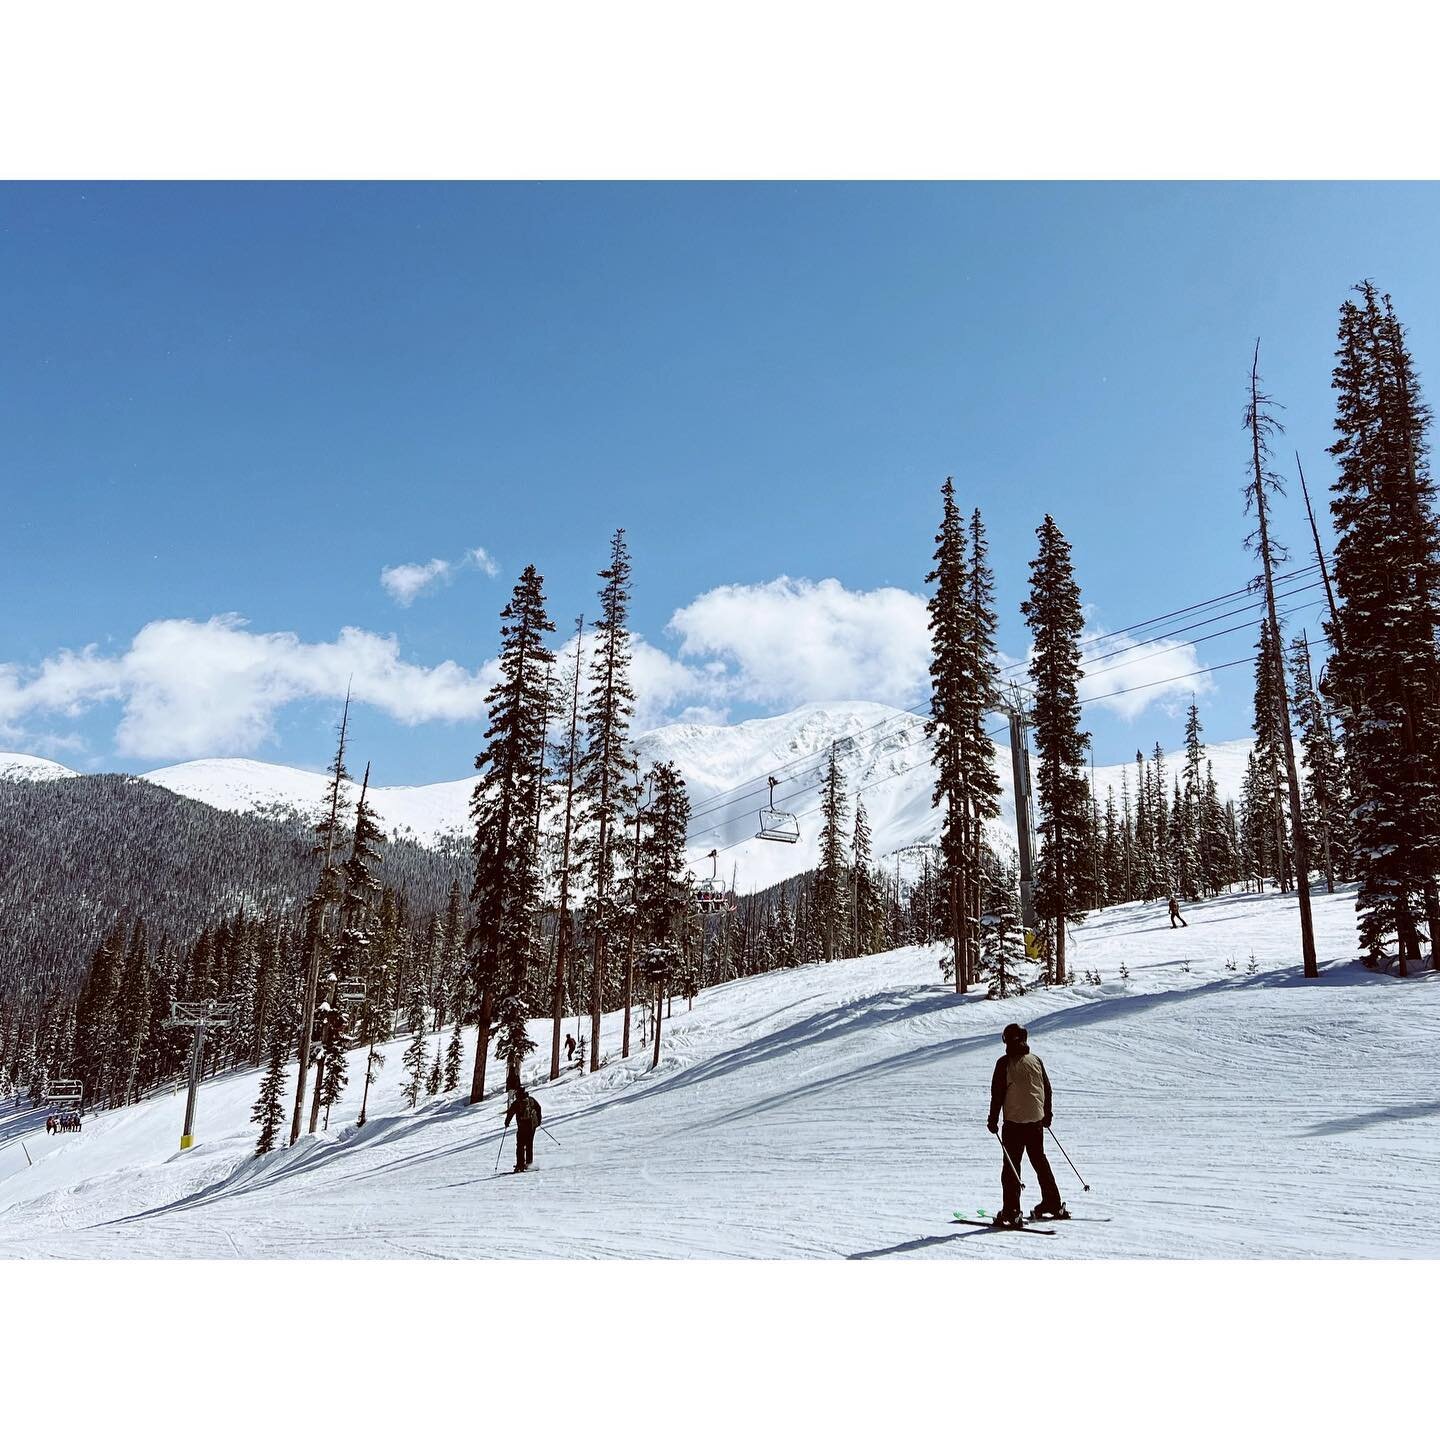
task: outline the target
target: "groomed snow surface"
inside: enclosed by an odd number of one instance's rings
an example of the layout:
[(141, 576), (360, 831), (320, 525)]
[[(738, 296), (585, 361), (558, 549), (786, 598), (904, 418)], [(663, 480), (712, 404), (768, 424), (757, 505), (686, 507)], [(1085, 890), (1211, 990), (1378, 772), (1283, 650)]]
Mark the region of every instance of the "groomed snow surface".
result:
[[(249, 1117), (259, 1073), (228, 1074), (201, 1087), (196, 1148), (178, 1152), (184, 1092), (87, 1118), (82, 1135), (46, 1138), (42, 1112), (0, 1112), (0, 1255), (71, 1257), (890, 1257), (939, 1260), (1084, 1257), (1407, 1257), (1440, 1255), (1434, 1212), (1440, 1177), (1440, 975), (1376, 976), (1353, 963), (1353, 892), (1315, 899), (1322, 978), (1300, 978), (1295, 896), (1232, 895), (1186, 908), (1189, 929), (1171, 931), (1163, 904), (1109, 909), (1073, 932), (1076, 971), (1098, 968), (1104, 981), (999, 1001), (956, 996), (940, 981), (935, 950), (919, 948), (736, 981), (675, 1005), (658, 1072), (650, 1073), (648, 1047), (621, 1062), (618, 1016), (606, 1017), (602, 1070), (536, 1086), (550, 1133), (537, 1136), (535, 1170), (513, 1176), (513, 1132), (502, 1141), (503, 1096), (470, 1108), (454, 1095), (402, 1107), (401, 1039), (391, 1044), (364, 1129), (355, 1130), (363, 1056), (352, 1055), (350, 1087), (326, 1134), (257, 1160)], [(999, 1148), (983, 1126), (999, 1031), (1011, 1019), (1025, 1023), (1056, 1087), (1055, 1132), (1093, 1187), (1086, 1195), (1054, 1144), (1048, 1146), (1063, 1193), (1077, 1219), (1049, 1238), (952, 1225), (951, 1212), (999, 1208)], [(536, 1024), (535, 1070), (549, 1062), (548, 1025)]]

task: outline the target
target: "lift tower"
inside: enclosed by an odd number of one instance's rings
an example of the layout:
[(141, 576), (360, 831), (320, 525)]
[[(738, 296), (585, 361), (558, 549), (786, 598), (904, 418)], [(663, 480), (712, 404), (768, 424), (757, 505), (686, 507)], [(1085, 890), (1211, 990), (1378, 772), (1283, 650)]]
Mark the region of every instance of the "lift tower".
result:
[(1038, 924), (1035, 906), (1032, 792), (1028, 745), (1028, 730), (1031, 716), (1023, 701), (1023, 694), (1018, 686), (1012, 685), (1001, 701), (1001, 708), (1008, 717), (1012, 762), (1020, 878), (1020, 894), (1022, 923), (1032, 937), (1038, 935)]

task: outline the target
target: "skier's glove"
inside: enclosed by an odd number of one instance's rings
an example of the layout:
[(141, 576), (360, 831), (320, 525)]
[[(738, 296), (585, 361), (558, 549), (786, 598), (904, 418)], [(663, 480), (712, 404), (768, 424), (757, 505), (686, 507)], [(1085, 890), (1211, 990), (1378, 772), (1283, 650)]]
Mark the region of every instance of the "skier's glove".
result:
[(987, 1128), (991, 1134), (997, 1134), (999, 1129), (999, 1124), (997, 1119), (992, 1117), (987, 1122)]
[(1043, 1119), (1043, 1126), (1047, 1129), (1051, 1128), (1053, 1117), (1050, 1115), (1045, 1115)]

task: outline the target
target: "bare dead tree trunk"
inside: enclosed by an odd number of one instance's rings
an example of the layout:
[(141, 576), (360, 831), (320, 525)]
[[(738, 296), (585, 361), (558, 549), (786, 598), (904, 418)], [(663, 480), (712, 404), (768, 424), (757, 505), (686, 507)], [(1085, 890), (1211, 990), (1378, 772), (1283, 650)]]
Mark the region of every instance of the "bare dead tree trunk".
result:
[(633, 766), (636, 776), (636, 806), (634, 852), (632, 859), (632, 889), (631, 912), (624, 984), (624, 1010), (622, 1036), (622, 1058), (629, 1058), (635, 956), (639, 915), (639, 856), (642, 812), (639, 791), (639, 768), (637, 759)]
[(1060, 842), (1061, 826), (1057, 815), (1054, 829), (1056, 841), (1056, 879), (1057, 897), (1055, 963), (1055, 984), (1064, 984), (1066, 975), (1066, 917), (1065, 886), (1066, 880), (1063, 853)]
[(1280, 719), (1284, 745), (1301, 926), (1303, 973), (1308, 978), (1318, 977), (1309, 885), (1309, 850), (1304, 820), (1289, 710), (1284, 655), (1275, 601), (1272, 559), (1268, 533), (1268, 510), (1265, 493), (1258, 383), (1258, 363), (1259, 343), (1257, 339), (1252, 365), (1251, 388), (1252, 393), (1251, 416), (1253, 481), (1269, 621), (1276, 649), (1277, 682), (1281, 692)]
[(1295, 458), (1318, 564), (1321, 572), (1332, 623), (1332, 640), (1337, 654), (1343, 654), (1343, 642), (1338, 611), (1328, 567), (1322, 546), (1298, 451)]
[[(318, 988), (320, 959), (322, 954), (326, 905), (322, 888), (321, 900), (316, 917), (307, 972), (301, 1027), (298, 1069), (290, 1139), (292, 1145), (298, 1141), (304, 1110)], [(348, 721), (349, 693), (347, 689), (337, 750), (334, 787), (321, 874), (321, 887), (327, 886), (332, 857), (334, 833), (338, 822), (340, 782)]]
[(569, 926), (568, 909), (574, 790), (578, 728), (578, 698), (584, 621), (583, 614), (577, 619), (575, 667), (573, 682), (567, 760), (566, 797), (561, 856), (561, 870), (552, 1013), (552, 1047), (550, 1079), (557, 1079), (560, 1071), (560, 1054), (565, 1002), (565, 968)]
[(495, 997), (493, 980), (488, 975), (482, 988), (482, 996), (477, 1025), (477, 1052), (473, 1071), (469, 1103), (478, 1103), (484, 1100), (488, 1052)]

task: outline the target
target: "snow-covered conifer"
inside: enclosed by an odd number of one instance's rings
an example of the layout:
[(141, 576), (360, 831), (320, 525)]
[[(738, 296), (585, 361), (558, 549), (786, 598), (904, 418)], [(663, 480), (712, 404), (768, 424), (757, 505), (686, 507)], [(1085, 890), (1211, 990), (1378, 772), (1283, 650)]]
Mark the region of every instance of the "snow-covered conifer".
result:
[(1033, 720), (1038, 766), (1036, 793), (1041, 844), (1037, 875), (1037, 912), (1051, 922), (1054, 939), (1054, 981), (1066, 983), (1066, 921), (1084, 919), (1078, 883), (1084, 874), (1083, 834), (1088, 804), (1082, 770), (1089, 735), (1079, 729), (1080, 636), (1083, 626), (1079, 588), (1075, 582), (1069, 544), (1049, 514), (1038, 529), (1039, 553), (1031, 565), (1030, 594), (1021, 607), (1032, 632), (1032, 652), (1029, 669), (1033, 688)]

